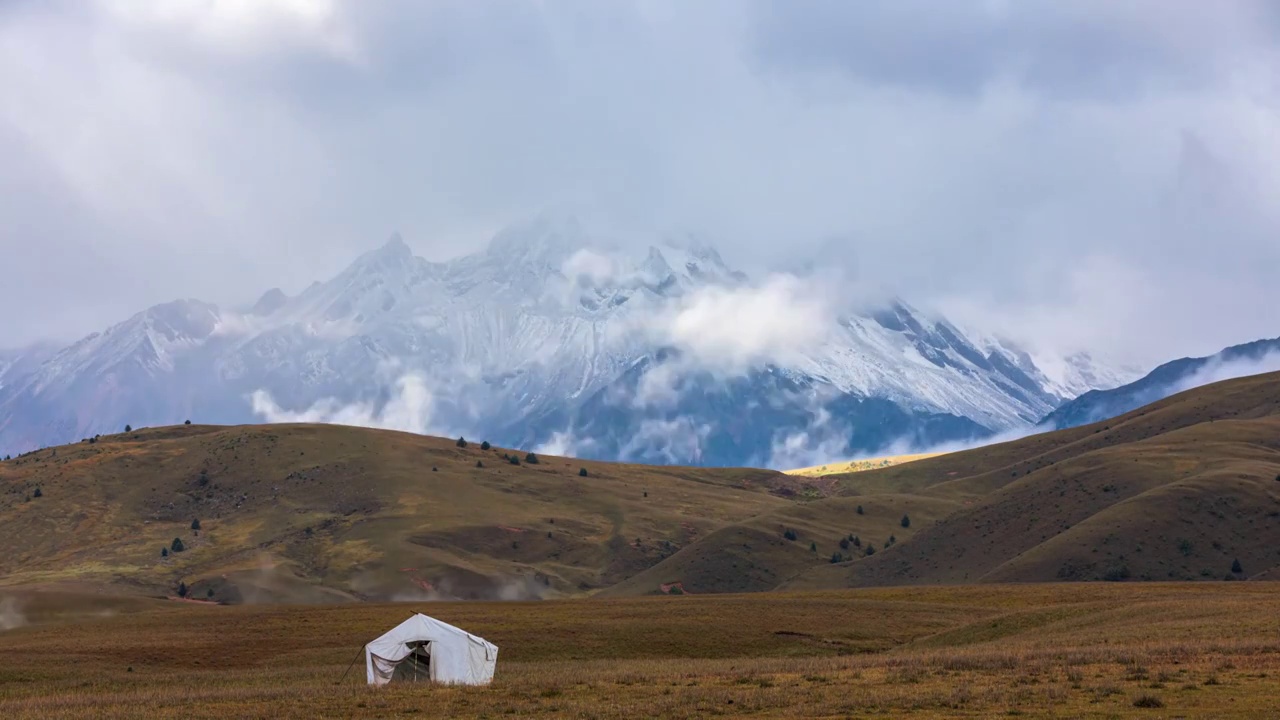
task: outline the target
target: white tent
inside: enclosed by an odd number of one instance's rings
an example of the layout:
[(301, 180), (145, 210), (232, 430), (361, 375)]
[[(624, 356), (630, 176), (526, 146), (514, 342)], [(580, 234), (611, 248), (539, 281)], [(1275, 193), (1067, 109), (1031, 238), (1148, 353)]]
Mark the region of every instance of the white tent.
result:
[(451, 684), (488, 684), (492, 679), (495, 669), (498, 647), (487, 641), (453, 626), (422, 614), (415, 615), (365, 646), (368, 684), (381, 686), (393, 681), (429, 681)]

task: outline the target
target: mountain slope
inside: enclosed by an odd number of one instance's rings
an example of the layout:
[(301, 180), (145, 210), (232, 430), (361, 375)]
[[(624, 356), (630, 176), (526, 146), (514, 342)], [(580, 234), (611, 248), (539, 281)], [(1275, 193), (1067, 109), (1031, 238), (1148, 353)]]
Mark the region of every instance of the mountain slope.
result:
[(1110, 389), (1093, 389), (1065, 403), (1044, 418), (1040, 424), (1048, 428), (1067, 428), (1115, 417), (1147, 404), (1157, 401), (1185, 389), (1232, 377), (1280, 370), (1280, 338), (1248, 343), (1227, 348), (1214, 355), (1200, 358), (1183, 358), (1162, 365), (1136, 381)]
[[(768, 340), (751, 345), (752, 355), (736, 359), (734, 348), (687, 347), (707, 334), (707, 311), (749, 303), (770, 288), (728, 268), (714, 248), (685, 238), (628, 239), (585, 227), (573, 218), (544, 218), (500, 233), (485, 251), (440, 264), (417, 258), (397, 235), (337, 275), (292, 297), (275, 288), (241, 311), (188, 299), (159, 305), (66, 348), (21, 373), (0, 376), (0, 452), (15, 452), (135, 426), (166, 425), (190, 419), (221, 424), (285, 420), (333, 421), (439, 434), (483, 434), (511, 445), (561, 448), (595, 458), (716, 465), (765, 464), (781, 449), (786, 460), (878, 450), (896, 441), (923, 444), (982, 437), (1037, 421), (1088, 380), (1113, 377), (1078, 358), (1063, 360), (1049, 376), (1021, 349), (991, 338), (972, 339), (943, 318), (932, 318), (899, 301), (797, 321), (827, 322), (817, 340), (776, 357)], [(661, 432), (676, 415), (686, 418), (696, 442), (657, 447), (645, 441), (630, 448), (628, 438)], [(798, 315), (820, 312), (817, 300), (796, 305)], [(689, 414), (693, 399), (709, 401), (701, 413)], [(797, 280), (788, 292), (801, 292), (807, 283)], [(716, 339), (733, 347), (734, 333)]]
[(1072, 580), (1145, 580), (1242, 579), (1276, 573), (1280, 560), (1280, 373), (1222, 382), (1192, 390), (1103, 423), (1036, 436), (1019, 441), (849, 476), (846, 491), (872, 490), (899, 480), (919, 496), (963, 502), (964, 508), (883, 553), (850, 563), (805, 571), (789, 587), (818, 587), (989, 582), (1038, 582)]

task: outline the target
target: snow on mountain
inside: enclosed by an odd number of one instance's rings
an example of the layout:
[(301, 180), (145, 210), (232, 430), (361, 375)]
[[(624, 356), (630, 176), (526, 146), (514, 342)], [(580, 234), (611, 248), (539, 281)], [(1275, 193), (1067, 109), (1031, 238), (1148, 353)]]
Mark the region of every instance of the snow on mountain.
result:
[[(821, 417), (824, 447), (870, 448), (893, 439), (891, 431), (927, 441), (1000, 431), (1033, 423), (1074, 393), (1110, 382), (1114, 374), (1080, 355), (1048, 364), (996, 339), (970, 340), (956, 327), (895, 300), (871, 312), (847, 312), (822, 297), (820, 284), (787, 276), (754, 281), (729, 268), (710, 245), (690, 237), (637, 238), (584, 225), (578, 219), (546, 216), (499, 233), (484, 251), (439, 264), (417, 257), (397, 234), (335, 276), (292, 297), (275, 288), (240, 312), (189, 299), (160, 305), (67, 347), (15, 378), (0, 355), (0, 450), (11, 452), (133, 426), (183, 422), (250, 422), (310, 409), (323, 420), (325, 408), (388, 403), (406, 376), (430, 396), (411, 404), (431, 418), (417, 418), (411, 425), (531, 446), (572, 436), (575, 451), (588, 455), (728, 464), (764, 459), (776, 435), (804, 432)], [(649, 447), (635, 438), (697, 418), (696, 436), (715, 446), (715, 450), (626, 450)]]

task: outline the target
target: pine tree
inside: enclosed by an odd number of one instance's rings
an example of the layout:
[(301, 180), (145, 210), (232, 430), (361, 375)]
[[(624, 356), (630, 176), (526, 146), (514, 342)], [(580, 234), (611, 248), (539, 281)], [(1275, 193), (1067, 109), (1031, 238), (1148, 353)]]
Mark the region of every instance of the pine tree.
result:
[(191, 529), (197, 531), (201, 529), (201, 525), (199, 519), (193, 519), (191, 525)]
[(177, 591), (178, 596), (184, 598), (188, 595), (188, 589), (184, 581), (180, 581)]
[(468, 444), (464, 437), (460, 437), (456, 442), (456, 446), (460, 448), (467, 448)]
[(578, 475), (581, 477), (588, 477), (588, 473), (587, 469), (584, 467), (579, 469)]
[(856, 509), (856, 513), (859, 515), (863, 515), (864, 511), (863, 506), (859, 505), (858, 505)]
[(43, 495), (42, 491), (40, 487), (36, 487), (33, 493), (33, 497), (38, 498), (42, 497)]
[(179, 538), (175, 538), (171, 545), (171, 550), (176, 553), (184, 552), (185, 548), (183, 541)]
[(491, 444), (487, 441), (483, 441), (481, 445), (481, 449), (486, 451), (491, 449)]
[(1235, 574), (1241, 574), (1243, 571), (1242, 565), (1238, 559), (1234, 559), (1231, 568), (1231, 572)]
[(528, 452), (525, 458), (525, 462), (528, 464), (538, 464), (539, 460), (533, 452)]
[(131, 425), (126, 425), (124, 431), (124, 432), (128, 433), (133, 431)]
[(902, 518), (900, 523), (903, 528), (910, 528), (910, 520), (908, 515), (904, 514)]

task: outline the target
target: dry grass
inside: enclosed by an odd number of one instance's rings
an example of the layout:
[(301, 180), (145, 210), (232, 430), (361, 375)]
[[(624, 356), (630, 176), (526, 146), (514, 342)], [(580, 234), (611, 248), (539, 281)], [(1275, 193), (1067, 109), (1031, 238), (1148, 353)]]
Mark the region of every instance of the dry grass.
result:
[(642, 717), (1106, 717), (1265, 717), (1272, 712), (1280, 683), (1280, 593), (1269, 583), (1234, 583), (1219, 585), (1073, 585), (895, 589), (830, 593), (429, 605), (420, 609), (483, 635), (501, 646), (497, 679), (487, 688), (407, 686), (368, 690), (357, 677), (335, 684), (360, 645), (416, 609), (407, 605), (205, 607), (175, 604), (112, 617), (30, 626), (0, 634), (0, 712), (9, 717), (179, 717), (194, 718), (360, 716), (637, 718)]

